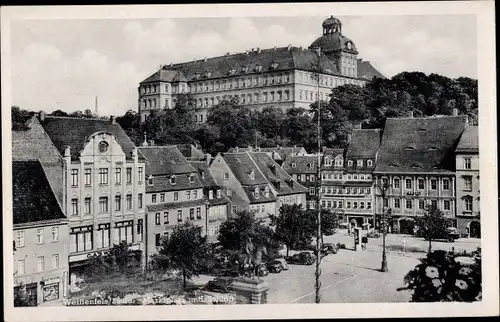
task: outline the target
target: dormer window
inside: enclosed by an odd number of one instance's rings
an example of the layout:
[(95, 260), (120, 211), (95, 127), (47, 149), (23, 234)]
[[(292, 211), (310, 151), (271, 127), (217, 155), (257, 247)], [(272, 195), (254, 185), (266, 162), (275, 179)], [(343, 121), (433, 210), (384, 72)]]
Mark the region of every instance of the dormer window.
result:
[(251, 170), (249, 174), (249, 176), (251, 180), (255, 180), (255, 174), (254, 170)]
[(149, 186), (153, 186), (154, 184), (154, 180), (153, 176), (150, 175), (148, 178), (148, 184)]
[(362, 167), (363, 165), (363, 160), (357, 160), (357, 167)]
[(195, 181), (195, 175), (194, 174), (190, 174), (189, 177), (189, 181), (190, 183), (194, 183)]
[(428, 131), (424, 128), (420, 128), (419, 127), (418, 132), (424, 133), (422, 132), (426, 132)]
[(256, 187), (253, 193), (253, 194), (255, 198), (259, 198), (259, 189), (260, 188)]
[(438, 150), (437, 147), (431, 147), (427, 150), (430, 151), (437, 151)]
[(293, 167), (291, 168), (296, 168), (296, 162), (292, 162), (291, 166)]
[(260, 72), (262, 71), (262, 66), (258, 64), (255, 66), (255, 71)]
[(367, 160), (367, 166), (370, 166), (368, 167), (372, 166), (373, 163), (372, 160)]
[(199, 72), (197, 72), (194, 74), (196, 79), (199, 79), (201, 77), (201, 73)]
[(174, 175), (173, 174), (170, 178), (170, 183), (171, 185), (175, 185), (176, 183), (176, 176)]
[(404, 150), (408, 151), (412, 151), (416, 149), (412, 146), (408, 146), (404, 148)]
[(265, 197), (269, 197), (269, 189), (267, 186), (264, 191), (264, 193)]
[(243, 66), (242, 71), (242, 73), (247, 73), (249, 69), (248, 66)]
[(221, 193), (221, 189), (217, 189), (216, 196), (217, 194), (217, 198), (221, 198), (222, 197)]
[(423, 167), (417, 164), (414, 164), (410, 167), (414, 168), (418, 168), (419, 169)]
[(202, 169), (202, 171), (200, 171), (200, 175), (202, 179), (205, 179), (205, 173)]
[(209, 190), (209, 200), (213, 199), (213, 190)]
[(348, 166), (353, 166), (353, 161), (352, 160), (348, 160)]
[(236, 71), (235, 68), (231, 68), (229, 71), (229, 75), (234, 75)]
[(389, 167), (393, 168), (398, 167), (398, 165), (394, 163), (392, 163), (392, 165), (391, 163)]
[(209, 78), (210, 77), (212, 76), (212, 71), (206, 71), (205, 73), (205, 77)]
[(271, 69), (276, 69), (277, 68), (279, 64), (276, 62), (272, 62), (271, 65)]

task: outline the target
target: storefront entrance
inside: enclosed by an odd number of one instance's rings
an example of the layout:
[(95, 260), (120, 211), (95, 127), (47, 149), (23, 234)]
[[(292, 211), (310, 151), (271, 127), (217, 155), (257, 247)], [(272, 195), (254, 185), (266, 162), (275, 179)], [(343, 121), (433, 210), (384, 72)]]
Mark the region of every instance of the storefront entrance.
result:
[(399, 232), (402, 234), (407, 234), (412, 235), (414, 234), (414, 230), (415, 224), (414, 220), (407, 218), (403, 218), (399, 220)]
[(38, 302), (37, 300), (38, 294), (37, 289), (38, 291), (38, 284), (36, 283), (31, 283), (26, 285), (26, 291), (28, 298), (28, 306), (37, 306)]
[(472, 221), (471, 223), (470, 221), (469, 236), (469, 237), (474, 238), (479, 238), (481, 237), (480, 226), (480, 222), (478, 221)]

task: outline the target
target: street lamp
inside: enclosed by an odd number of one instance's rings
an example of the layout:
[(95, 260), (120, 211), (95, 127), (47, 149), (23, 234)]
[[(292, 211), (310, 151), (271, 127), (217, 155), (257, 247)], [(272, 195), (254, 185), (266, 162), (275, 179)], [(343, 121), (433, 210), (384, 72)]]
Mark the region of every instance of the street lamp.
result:
[[(387, 223), (385, 204), (386, 192), (390, 187), (389, 183), (386, 181), (381, 184), (376, 184), (376, 186), (380, 191), (380, 193), (382, 197), (382, 217), (383, 233), (382, 231), (383, 239), (383, 248), (382, 255), (381, 272), (387, 272), (388, 270), (386, 252), (386, 245)], [(392, 210), (389, 208), (387, 212), (389, 214)]]

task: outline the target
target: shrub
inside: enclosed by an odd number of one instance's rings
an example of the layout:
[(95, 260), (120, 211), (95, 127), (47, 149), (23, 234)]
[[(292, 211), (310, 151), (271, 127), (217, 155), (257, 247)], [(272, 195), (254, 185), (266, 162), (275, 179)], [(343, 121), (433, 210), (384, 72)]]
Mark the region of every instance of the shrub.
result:
[(480, 255), (472, 257), (474, 264), (468, 265), (461, 264), (457, 259), (458, 256), (441, 251), (435, 251), (427, 254), (425, 258), (421, 259), (421, 264), (418, 265), (406, 275), (404, 279), (406, 287), (397, 290), (413, 290), (411, 302), (441, 302), (452, 301), (471, 302), (481, 300), (482, 296), (481, 271), (481, 262)]

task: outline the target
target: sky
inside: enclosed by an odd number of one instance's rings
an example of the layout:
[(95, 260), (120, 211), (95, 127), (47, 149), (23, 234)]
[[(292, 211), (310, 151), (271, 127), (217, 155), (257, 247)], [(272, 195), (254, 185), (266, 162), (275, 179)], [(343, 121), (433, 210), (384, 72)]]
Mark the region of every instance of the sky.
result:
[[(322, 34), (321, 22), (330, 15), (323, 16), (196, 18), (141, 19), (15, 20), (11, 22), (11, 46), (12, 104), (28, 110), (49, 112), (59, 109), (68, 112), (90, 109), (94, 112), (95, 96), (99, 96), (99, 115), (123, 115), (128, 109), (137, 110), (137, 89), (139, 82), (154, 73), (161, 65), (244, 51), (253, 48), (267, 48), (290, 45), (307, 47)], [(414, 15), (410, 16), (337, 16), (343, 23), (342, 34), (354, 41), (359, 52), (358, 57), (369, 61), (388, 78), (402, 71), (420, 71), (427, 74), (435, 73), (454, 78), (463, 76), (477, 78), (477, 23), (475, 15)]]

